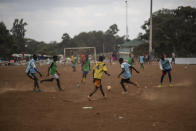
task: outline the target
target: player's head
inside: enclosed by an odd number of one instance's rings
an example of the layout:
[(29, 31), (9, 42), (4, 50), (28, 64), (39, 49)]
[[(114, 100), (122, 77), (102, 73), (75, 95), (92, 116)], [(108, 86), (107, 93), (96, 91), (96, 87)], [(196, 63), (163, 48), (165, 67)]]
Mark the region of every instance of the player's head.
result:
[(164, 53), (162, 53), (161, 56), (161, 60), (164, 60), (166, 58), (166, 54)]
[(55, 55), (54, 57), (53, 55), (53, 60), (56, 61), (57, 61), (58, 57)]
[(34, 54), (33, 57), (34, 60), (37, 60), (37, 55)]
[(99, 56), (99, 61), (103, 62), (102, 61), (104, 60), (104, 56)]
[(121, 65), (124, 61), (123, 58), (119, 58), (119, 62)]
[(85, 59), (88, 60), (88, 55), (85, 55)]

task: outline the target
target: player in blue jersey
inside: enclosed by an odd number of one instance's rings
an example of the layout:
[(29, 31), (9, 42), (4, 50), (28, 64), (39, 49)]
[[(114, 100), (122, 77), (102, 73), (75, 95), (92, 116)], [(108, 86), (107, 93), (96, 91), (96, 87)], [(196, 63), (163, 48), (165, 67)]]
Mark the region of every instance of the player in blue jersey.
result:
[(172, 86), (171, 81), (172, 83), (171, 70), (171, 66), (168, 59), (166, 59), (166, 55), (164, 54), (161, 55), (160, 64), (160, 69), (162, 70), (162, 74), (160, 83), (159, 87), (162, 87), (163, 80), (165, 75), (168, 74), (170, 85), (168, 86)]
[(34, 80), (34, 87), (33, 91), (36, 91), (34, 92), (40, 91), (39, 84), (38, 83), (38, 79), (35, 74), (37, 73), (41, 76), (39, 77), (42, 77), (42, 75), (38, 70), (36, 67), (36, 63), (37, 57), (36, 55), (33, 55), (33, 59), (30, 60), (27, 67), (25, 73), (26, 71), (27, 76), (33, 80)]
[(141, 69), (145, 70), (144, 69), (144, 56), (139, 56), (140, 68)]
[(125, 88), (124, 83), (127, 83), (132, 84), (136, 86), (139, 86), (137, 84), (131, 81), (130, 80), (131, 75), (130, 70), (132, 69), (136, 71), (138, 73), (140, 72), (138, 71), (134, 68), (134, 67), (130, 65), (126, 62), (125, 63), (122, 57), (121, 59), (120, 57), (119, 62), (121, 66), (122, 71), (121, 72), (118, 76), (119, 78), (122, 74), (121, 82), (120, 83), (124, 91), (123, 94), (125, 93), (126, 94), (127, 93), (127, 89)]

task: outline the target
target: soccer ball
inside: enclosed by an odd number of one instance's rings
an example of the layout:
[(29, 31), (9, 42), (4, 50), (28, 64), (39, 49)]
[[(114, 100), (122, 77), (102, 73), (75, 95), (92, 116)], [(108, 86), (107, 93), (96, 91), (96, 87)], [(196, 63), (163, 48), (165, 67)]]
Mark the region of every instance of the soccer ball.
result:
[(107, 87), (108, 92), (109, 91), (111, 90), (111, 86), (109, 84)]

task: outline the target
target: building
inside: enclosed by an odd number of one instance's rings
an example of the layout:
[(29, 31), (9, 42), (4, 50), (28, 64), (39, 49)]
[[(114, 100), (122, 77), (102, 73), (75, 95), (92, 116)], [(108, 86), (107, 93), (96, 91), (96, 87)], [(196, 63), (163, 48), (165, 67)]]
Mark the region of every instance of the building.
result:
[(120, 57), (125, 59), (126, 61), (128, 59), (129, 55), (129, 54), (133, 52), (134, 48), (140, 45), (148, 43), (147, 41), (139, 39), (132, 39), (134, 40), (127, 41), (124, 43), (120, 45), (119, 53)]

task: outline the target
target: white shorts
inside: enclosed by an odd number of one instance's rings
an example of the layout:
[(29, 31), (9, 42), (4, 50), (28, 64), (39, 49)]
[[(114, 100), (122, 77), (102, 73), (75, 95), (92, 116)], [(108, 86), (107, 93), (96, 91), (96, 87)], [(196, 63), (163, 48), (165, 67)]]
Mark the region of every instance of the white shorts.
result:
[(56, 74), (50, 75), (52, 77), (50, 78), (59, 79), (59, 76)]

